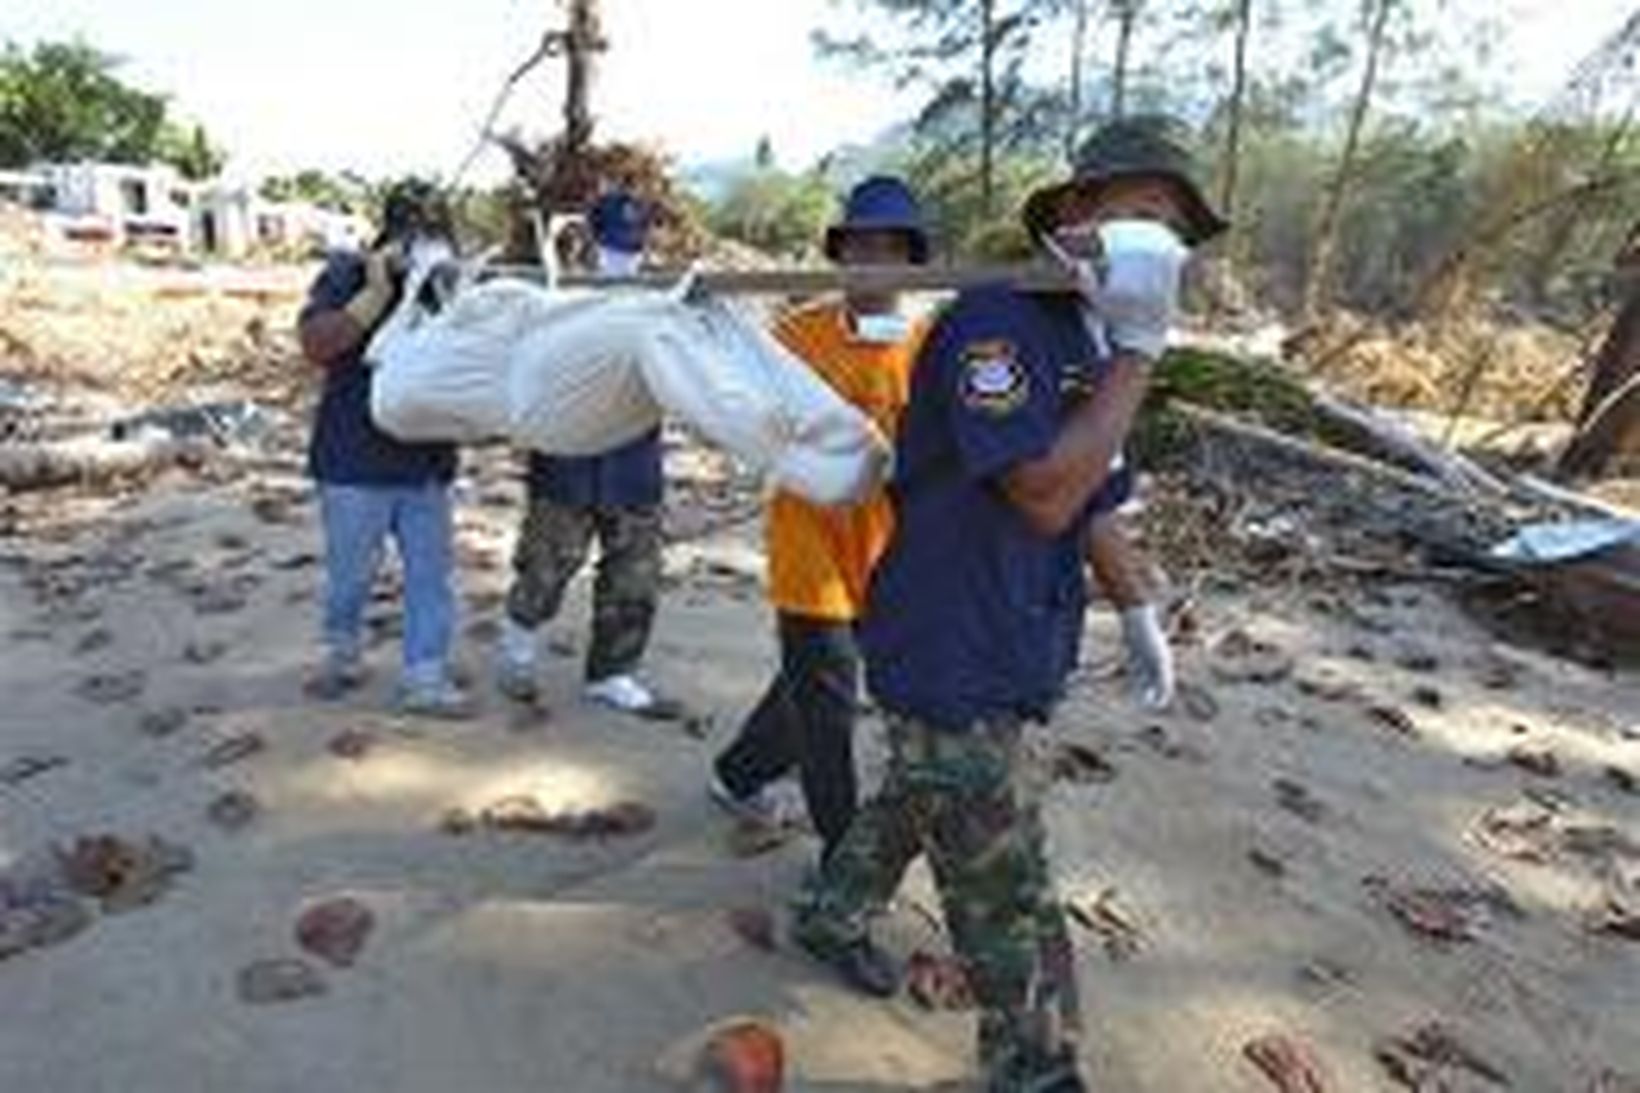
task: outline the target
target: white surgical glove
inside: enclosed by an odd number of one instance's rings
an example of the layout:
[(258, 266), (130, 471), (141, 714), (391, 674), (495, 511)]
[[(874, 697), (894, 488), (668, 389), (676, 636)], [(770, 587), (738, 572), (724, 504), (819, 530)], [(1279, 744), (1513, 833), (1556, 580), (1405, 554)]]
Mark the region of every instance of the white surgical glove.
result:
[(1182, 272), (1190, 251), (1173, 231), (1161, 223), (1145, 220), (1109, 221), (1098, 229), (1103, 251), (1102, 271), (1092, 304), (1104, 323), (1111, 344), (1154, 361), (1166, 348), (1167, 336), (1176, 316)]
[[(1083, 226), (1066, 229), (1064, 240), (1045, 239), (1048, 250), (1073, 273), (1095, 323), (1111, 345), (1154, 361), (1165, 350), (1167, 337), (1176, 312), (1182, 271), (1190, 251), (1173, 231), (1161, 223), (1148, 220), (1116, 220), (1093, 227)], [(1097, 246), (1087, 237), (1091, 234), (1097, 237)]]
[(1123, 610), (1119, 615), (1127, 656), (1127, 667), (1132, 688), (1137, 699), (1144, 707), (1154, 710), (1164, 709), (1171, 704), (1175, 691), (1175, 672), (1173, 656), (1157, 607), (1151, 603)]

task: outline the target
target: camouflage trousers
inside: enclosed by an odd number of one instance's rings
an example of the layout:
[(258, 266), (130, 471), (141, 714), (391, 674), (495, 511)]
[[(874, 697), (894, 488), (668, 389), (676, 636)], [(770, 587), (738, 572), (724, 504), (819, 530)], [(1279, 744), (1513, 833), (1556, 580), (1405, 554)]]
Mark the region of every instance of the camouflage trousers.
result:
[(507, 596), (506, 612), (514, 622), (532, 631), (555, 617), (560, 610), (566, 587), (587, 562), (594, 538), (600, 547), (593, 593), (592, 637), (585, 668), (586, 679), (595, 681), (631, 671), (642, 658), (652, 627), (661, 583), (661, 514), (658, 507), (581, 507), (531, 499), (514, 553), (514, 580)]
[(913, 720), (891, 717), (888, 727), (889, 763), (879, 795), (865, 805), (797, 907), (796, 929), (813, 947), (845, 946), (865, 937), (868, 915), (890, 899), (913, 859), (927, 853), (954, 948), (966, 966), (979, 1008), (979, 1054), (990, 1092), (1003, 1093), (1078, 1088), (1075, 1049), (1081, 1022), (1072, 948), (1063, 911), (1049, 877), (1040, 804), (1048, 783), (1047, 763), (1037, 728), (1012, 719), (980, 723), (961, 733), (940, 732)]

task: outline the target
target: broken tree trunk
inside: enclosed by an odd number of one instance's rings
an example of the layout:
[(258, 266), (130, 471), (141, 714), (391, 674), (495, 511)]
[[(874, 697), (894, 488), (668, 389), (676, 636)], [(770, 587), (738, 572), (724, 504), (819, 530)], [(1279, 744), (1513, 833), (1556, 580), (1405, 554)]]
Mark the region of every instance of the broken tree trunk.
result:
[(1626, 289), (1625, 298), (1597, 356), (1594, 372), (1579, 419), (1579, 429), (1559, 461), (1558, 473), (1561, 478), (1585, 478), (1598, 476), (1617, 453), (1640, 452), (1640, 225), (1637, 225), (1617, 264)]
[(10, 444), (0, 447), (0, 486), (16, 492), (83, 484), (100, 485), (142, 474), (151, 474), (179, 464), (198, 465), (214, 447), (210, 442), (179, 441), (165, 437), (120, 441), (97, 438), (83, 438), (49, 443)]
[(1228, 218), (1233, 218), (1238, 177), (1244, 109), (1247, 81), (1247, 51), (1251, 30), (1251, 0), (1238, 0), (1235, 10), (1236, 28), (1235, 32), (1231, 91), (1226, 104), (1227, 122), (1219, 199), (1221, 213)]
[(1122, 0), (1114, 6), (1117, 23), (1116, 51), (1113, 67), (1111, 113), (1112, 118), (1122, 118), (1126, 112), (1126, 106), (1129, 65), (1134, 27), (1139, 11), (1141, 0)]
[(1366, 57), (1361, 83), (1353, 103), (1338, 164), (1326, 190), (1317, 224), (1304, 286), (1302, 313), (1306, 322), (1312, 324), (1328, 297), (1335, 249), (1348, 187), (1353, 179), (1356, 158), (1376, 88), (1390, 14), (1396, 5), (1396, 0), (1375, 0), (1369, 30)]
[(603, 34), (598, 0), (572, 0), (565, 52), (567, 62), (564, 119), (563, 154), (568, 158), (580, 157), (590, 143), (594, 125), (590, 102), (595, 75), (596, 55), (608, 49), (608, 43)]

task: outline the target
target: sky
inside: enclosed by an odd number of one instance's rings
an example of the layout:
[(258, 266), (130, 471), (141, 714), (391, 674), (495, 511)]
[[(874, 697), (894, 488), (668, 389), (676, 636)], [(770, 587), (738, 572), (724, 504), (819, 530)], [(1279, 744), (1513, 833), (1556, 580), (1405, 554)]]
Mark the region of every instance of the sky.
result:
[[(382, 176), (414, 171), (448, 174), (464, 159), (504, 76), (532, 51), (544, 27), (562, 19), (556, 0), (276, 0), (6, 0), (0, 36), (23, 44), (82, 35), (98, 47), (128, 59), (122, 76), (147, 89), (169, 93), (179, 114), (200, 121), (230, 153), (230, 170), (250, 177), (310, 166)], [(604, 0), (606, 31), (613, 48), (604, 61), (594, 99), (601, 135), (655, 142), (686, 166), (747, 156), (766, 133), (783, 165), (799, 168), (842, 143), (865, 142), (915, 110), (915, 99), (876, 78), (814, 57), (809, 34), (840, 10), (828, 0)], [(1635, 8), (1635, 0), (1449, 0), (1455, 5), (1505, 5), (1511, 12), (1504, 62), (1522, 102), (1550, 93), (1573, 64)], [(563, 69), (549, 61), (520, 85), (502, 122), (541, 135), (555, 127)], [(475, 176), (497, 178), (505, 169), (498, 152), (481, 158)]]

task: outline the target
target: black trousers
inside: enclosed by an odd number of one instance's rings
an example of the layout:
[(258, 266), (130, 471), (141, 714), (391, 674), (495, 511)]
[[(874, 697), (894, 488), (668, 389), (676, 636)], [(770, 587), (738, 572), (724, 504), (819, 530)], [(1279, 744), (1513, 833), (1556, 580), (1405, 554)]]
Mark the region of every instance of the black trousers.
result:
[(858, 792), (853, 753), (853, 732), (858, 710), (860, 658), (852, 625), (782, 613), (777, 617), (781, 662), (779, 672), (731, 745), (714, 762), (719, 778), (731, 792), (744, 797), (797, 768), (808, 812), (827, 853), (842, 837), (856, 813)]

